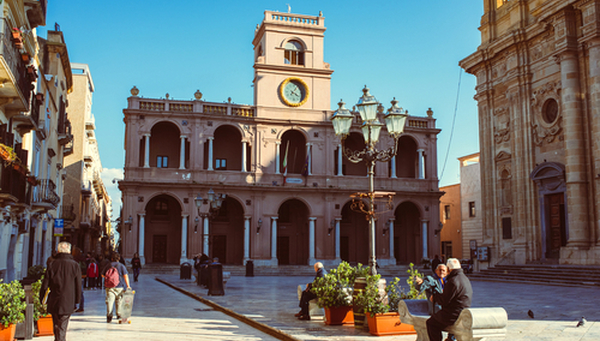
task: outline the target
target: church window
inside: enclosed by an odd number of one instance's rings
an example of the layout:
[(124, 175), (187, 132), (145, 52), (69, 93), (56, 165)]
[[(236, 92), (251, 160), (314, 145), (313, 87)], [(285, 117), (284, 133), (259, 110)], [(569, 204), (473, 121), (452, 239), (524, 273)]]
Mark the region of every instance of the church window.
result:
[(304, 53), (303, 48), (301, 43), (295, 40), (290, 40), (292, 41), (287, 42), (285, 46), (284, 60), (285, 64), (292, 65), (304, 65)]
[(558, 116), (558, 112), (559, 110), (557, 101), (551, 98), (544, 103), (542, 110), (542, 117), (545, 122), (549, 124), (554, 123), (556, 120)]

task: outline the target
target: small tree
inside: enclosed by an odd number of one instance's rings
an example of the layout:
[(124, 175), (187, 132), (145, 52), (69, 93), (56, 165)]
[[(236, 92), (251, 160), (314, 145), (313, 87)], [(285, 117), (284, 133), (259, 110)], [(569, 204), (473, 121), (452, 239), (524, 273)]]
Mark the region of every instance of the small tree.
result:
[(26, 308), (25, 297), (25, 292), (22, 286), (17, 280), (9, 283), (5, 283), (0, 280), (0, 322), (4, 327), (8, 327), (9, 325), (19, 323), (25, 320), (24, 312)]

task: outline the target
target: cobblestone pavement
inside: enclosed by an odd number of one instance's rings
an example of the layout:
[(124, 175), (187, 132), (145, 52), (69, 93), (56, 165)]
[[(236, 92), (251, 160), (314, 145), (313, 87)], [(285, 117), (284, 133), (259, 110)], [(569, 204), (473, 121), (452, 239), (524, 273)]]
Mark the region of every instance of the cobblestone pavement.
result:
[[(474, 292), (473, 307), (502, 307), (506, 309), (509, 319), (506, 340), (540, 340), (583, 341), (600, 340), (600, 314), (598, 307), (600, 300), (600, 288), (563, 287), (514, 283), (499, 283), (483, 281), (472, 281)], [(348, 326), (326, 326), (320, 318), (309, 321), (299, 321), (292, 315), (298, 311), (297, 286), (311, 281), (313, 277), (232, 277), (225, 289), (225, 296), (207, 296), (207, 289), (199, 287), (191, 280), (180, 280), (178, 276), (159, 275), (158, 277), (176, 286), (244, 315), (278, 329), (301, 340), (372, 340), (376, 337)], [(388, 336), (375, 338), (380, 341), (395, 340), (415, 340), (416, 336)], [(588, 320), (584, 327), (577, 328), (576, 323), (582, 315)], [(529, 318), (527, 314), (528, 309), (534, 311), (534, 319)], [(402, 283), (407, 283), (401, 275)]]
[[(104, 297), (104, 290), (85, 290), (85, 312), (72, 315), (67, 336), (68, 341), (81, 340), (92, 341), (126, 339), (155, 340), (275, 340), (276, 338), (177, 291), (167, 285), (155, 280), (155, 277), (250, 319), (278, 330), (299, 340), (407, 340), (414, 341), (416, 336), (398, 336), (376, 337), (350, 326), (326, 326), (320, 317), (309, 321), (299, 321), (292, 315), (298, 311), (297, 286), (311, 281), (313, 277), (232, 277), (225, 288), (225, 296), (207, 296), (207, 289), (197, 286), (192, 280), (181, 280), (175, 275), (163, 275), (141, 274), (139, 283), (133, 283), (136, 294), (132, 324), (106, 323)], [(528, 340), (600, 341), (600, 313), (598, 309), (600, 288), (585, 288), (473, 281), (474, 296), (473, 307), (505, 307), (509, 317), (507, 340), (515, 341)], [(576, 328), (577, 320), (584, 315), (588, 321), (584, 327)], [(51, 341), (54, 337), (38, 337), (39, 341)], [(527, 310), (533, 310), (535, 319), (527, 317)]]

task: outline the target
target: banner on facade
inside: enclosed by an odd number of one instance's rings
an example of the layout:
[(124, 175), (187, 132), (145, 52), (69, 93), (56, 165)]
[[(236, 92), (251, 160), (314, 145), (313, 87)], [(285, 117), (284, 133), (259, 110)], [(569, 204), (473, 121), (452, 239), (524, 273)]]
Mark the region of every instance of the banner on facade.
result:
[(64, 219), (54, 219), (54, 236), (57, 237), (61, 237), (63, 236), (64, 226)]

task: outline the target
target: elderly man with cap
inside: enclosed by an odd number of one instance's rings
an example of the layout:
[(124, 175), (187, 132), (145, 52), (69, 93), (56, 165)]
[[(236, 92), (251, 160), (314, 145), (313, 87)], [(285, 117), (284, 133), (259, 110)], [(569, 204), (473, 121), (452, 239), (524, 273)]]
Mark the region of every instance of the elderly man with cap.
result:
[(442, 309), (430, 317), (426, 322), (428, 334), (430, 341), (442, 341), (442, 330), (452, 325), (457, 320), (460, 313), (463, 309), (470, 307), (473, 293), (473, 291), (469, 280), (463, 272), (460, 261), (455, 258), (450, 258), (447, 262), (448, 274), (445, 279), (445, 283), (443, 293), (433, 295), (433, 301), (441, 304)]

